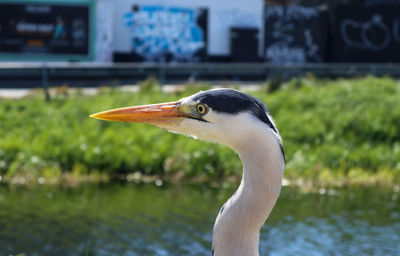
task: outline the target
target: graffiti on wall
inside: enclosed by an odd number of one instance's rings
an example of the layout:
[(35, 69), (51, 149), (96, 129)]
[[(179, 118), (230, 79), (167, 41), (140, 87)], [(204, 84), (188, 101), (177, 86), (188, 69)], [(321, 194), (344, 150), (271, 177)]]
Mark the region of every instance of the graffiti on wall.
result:
[(207, 11), (204, 9), (194, 9), (174, 7), (156, 6), (134, 6), (131, 12), (125, 14), (123, 18), (125, 26), (129, 27), (130, 33), (131, 45), (133, 53), (138, 56), (139, 60), (148, 61), (171, 61), (175, 62), (184, 61), (200, 61), (205, 54), (207, 45)]
[[(375, 51), (379, 51), (385, 49), (389, 45), (391, 38), (391, 32), (387, 25), (382, 22), (382, 15), (374, 15), (370, 20), (363, 22), (358, 22), (350, 18), (344, 19), (340, 26), (340, 33), (342, 38), (346, 45), (350, 47), (358, 48), (363, 49), (370, 49)], [(359, 33), (358, 35), (355, 33)]]
[(333, 32), (334, 37), (332, 59), (336, 62), (396, 62), (400, 61), (400, 51), (398, 50), (400, 46), (400, 5), (383, 5), (369, 6), (347, 5), (339, 5), (335, 8)]
[(267, 61), (274, 63), (294, 63), (317, 62), (324, 61), (325, 57), (327, 32), (326, 33), (327, 21), (327, 17), (324, 13), (312, 8), (297, 6), (266, 6), (265, 13), (265, 56)]

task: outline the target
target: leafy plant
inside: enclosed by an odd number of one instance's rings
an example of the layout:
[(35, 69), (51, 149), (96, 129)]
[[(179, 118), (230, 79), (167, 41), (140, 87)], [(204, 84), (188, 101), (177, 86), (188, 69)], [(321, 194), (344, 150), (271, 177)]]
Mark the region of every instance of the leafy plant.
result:
[[(95, 96), (88, 96), (80, 94), (71, 94), (67, 97), (57, 97), (46, 103), (40, 95), (35, 94), (20, 100), (0, 99), (0, 176), (8, 180), (18, 177), (28, 177), (34, 181), (41, 177), (47, 178), (60, 177), (67, 173), (78, 175), (89, 175), (93, 173), (100, 173), (115, 177), (135, 173), (165, 177), (179, 177), (206, 182), (221, 180), (228, 176), (240, 176), (241, 166), (239, 158), (228, 148), (215, 144), (193, 140), (142, 124), (104, 122), (88, 118), (90, 114), (112, 108), (177, 100), (177, 97), (189, 95), (194, 92), (194, 86), (189, 86), (190, 92), (183, 92), (178, 95), (171, 93), (162, 93), (157, 90), (141, 90), (137, 93), (122, 92), (117, 90), (104, 90)], [(396, 183), (400, 182), (400, 106), (399, 101), (400, 83), (390, 78), (367, 77), (358, 79), (344, 79), (334, 80), (310, 78), (288, 82), (272, 93), (261, 90), (252, 94), (262, 99), (270, 108), (283, 139), (287, 162), (285, 177), (294, 180), (310, 180), (342, 184), (346, 184), (363, 177), (369, 182)], [(361, 172), (366, 175), (355, 175)]]

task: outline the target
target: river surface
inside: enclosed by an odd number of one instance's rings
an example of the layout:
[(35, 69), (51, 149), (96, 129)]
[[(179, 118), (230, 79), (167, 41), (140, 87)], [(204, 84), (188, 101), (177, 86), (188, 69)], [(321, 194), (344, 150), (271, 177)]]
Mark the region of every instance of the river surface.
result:
[[(34, 189), (20, 187), (0, 186), (0, 255), (69, 255), (116, 255), (120, 256), (141, 255), (211, 255), (211, 235), (214, 220), (223, 202), (234, 192), (234, 188), (224, 189), (212, 189), (207, 187), (195, 186), (164, 185), (160, 187), (153, 185), (115, 184), (93, 185), (70, 188), (40, 186)], [(400, 188), (348, 188), (336, 190), (319, 189), (315, 192), (302, 192), (300, 188), (283, 187), (279, 200), (270, 217), (261, 231), (260, 255), (396, 255), (400, 255)]]

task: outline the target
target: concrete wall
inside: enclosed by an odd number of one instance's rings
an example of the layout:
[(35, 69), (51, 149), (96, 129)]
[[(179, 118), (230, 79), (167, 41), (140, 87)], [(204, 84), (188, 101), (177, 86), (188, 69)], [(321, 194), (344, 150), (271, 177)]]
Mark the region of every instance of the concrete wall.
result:
[[(186, 8), (208, 8), (208, 37), (207, 55), (229, 55), (230, 51), (229, 46), (229, 29), (232, 27), (250, 27), (259, 29), (259, 54), (262, 53), (262, 36), (263, 23), (262, 19), (263, 15), (263, 0), (157, 0), (87, 0), (95, 3), (95, 22), (94, 57), (93, 61), (102, 63), (112, 62), (114, 52), (125, 53), (130, 53), (132, 49), (130, 37), (130, 30), (124, 23), (124, 15), (132, 11), (132, 5), (177, 7)], [(14, 59), (0, 59), (0, 62), (36, 61), (42, 61), (42, 59)], [(73, 3), (78, 0), (63, 0), (63, 3), (69, 2)], [(54, 0), (44, 0), (50, 3), (60, 1)], [(29, 3), (32, 0), (24, 0)], [(59, 61), (64, 62), (64, 60)]]
[(108, 0), (96, 0), (96, 30), (95, 47), (94, 54), (95, 56), (94, 61), (99, 62), (112, 62), (113, 59), (114, 45), (115, 40), (114, 39), (113, 27), (114, 21), (114, 11), (112, 1)]

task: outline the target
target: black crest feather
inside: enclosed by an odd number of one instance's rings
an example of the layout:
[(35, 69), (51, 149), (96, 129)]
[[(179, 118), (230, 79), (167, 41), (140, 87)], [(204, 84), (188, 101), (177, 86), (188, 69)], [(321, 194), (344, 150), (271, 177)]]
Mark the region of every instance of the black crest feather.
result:
[(275, 133), (278, 133), (277, 130), (271, 121), (266, 113), (268, 112), (268, 108), (264, 105), (262, 101), (254, 97), (236, 90), (230, 89), (219, 89), (217, 90), (212, 90), (201, 92), (195, 95), (194, 100), (207, 105), (215, 111), (224, 113), (235, 114), (246, 111), (252, 114), (261, 121), (268, 125)]

